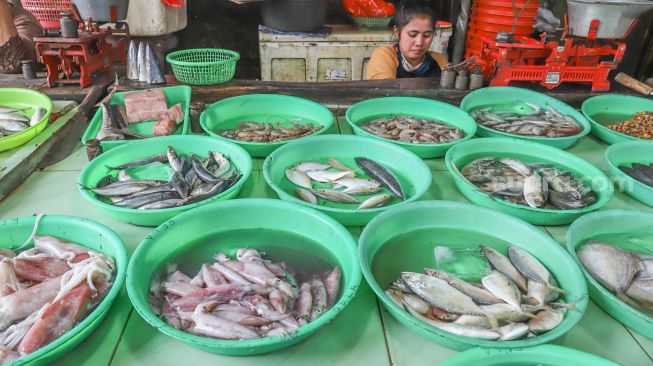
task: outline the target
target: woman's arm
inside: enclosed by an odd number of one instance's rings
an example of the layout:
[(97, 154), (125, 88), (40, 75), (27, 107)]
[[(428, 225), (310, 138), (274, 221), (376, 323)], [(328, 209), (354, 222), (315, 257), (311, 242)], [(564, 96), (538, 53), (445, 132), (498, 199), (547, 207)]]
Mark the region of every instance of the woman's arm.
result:
[(399, 62), (397, 58), (396, 51), (393, 46), (388, 45), (380, 47), (374, 50), (370, 59), (367, 65), (366, 79), (371, 80), (396, 79), (396, 73)]

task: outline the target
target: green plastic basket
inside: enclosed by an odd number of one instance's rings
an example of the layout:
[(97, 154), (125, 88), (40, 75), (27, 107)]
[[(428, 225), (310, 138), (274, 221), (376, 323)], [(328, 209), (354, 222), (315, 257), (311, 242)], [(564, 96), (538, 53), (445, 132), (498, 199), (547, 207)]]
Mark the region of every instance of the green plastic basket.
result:
[(230, 50), (210, 48), (202, 49), (191, 49), (174, 52), (167, 55), (166, 60), (172, 65), (172, 69), (175, 76), (180, 82), (192, 85), (209, 85), (222, 83), (231, 80), (234, 75), (237, 61), (240, 57), (239, 53)]
[(362, 30), (382, 30), (387, 29), (392, 17), (377, 18), (365, 17), (360, 17), (352, 16), (352, 18), (357, 27)]

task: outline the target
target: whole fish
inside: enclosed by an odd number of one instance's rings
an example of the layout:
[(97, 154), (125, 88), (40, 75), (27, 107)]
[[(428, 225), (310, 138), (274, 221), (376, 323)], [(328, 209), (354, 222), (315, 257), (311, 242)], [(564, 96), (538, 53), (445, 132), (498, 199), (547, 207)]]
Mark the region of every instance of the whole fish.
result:
[(501, 335), (499, 333), (484, 327), (469, 326), (433, 320), (420, 314), (411, 308), (407, 307), (405, 308), (415, 317), (425, 323), (455, 335), (487, 340), (495, 340), (499, 339)]
[(318, 182), (326, 183), (339, 180), (341, 178), (349, 176), (352, 173), (348, 171), (344, 171), (334, 172), (321, 170), (321, 171), (316, 170), (314, 171), (307, 171), (305, 174), (311, 179)]
[(360, 167), (371, 177), (379, 182), (400, 198), (401, 200), (405, 199), (404, 193), (398, 180), (393, 173), (379, 164), (367, 158), (361, 157), (356, 157), (355, 160), (359, 167)]
[(473, 302), (471, 298), (449, 285), (446, 281), (433, 277), (417, 273), (403, 272), (401, 277), (414, 293), (430, 304), (445, 311), (457, 314), (480, 315), (487, 316), (494, 328), (496, 328), (496, 319), (486, 313)]
[(517, 285), (521, 291), (526, 292), (528, 289), (526, 280), (510, 261), (508, 257), (491, 247), (481, 245), (480, 248), (483, 253), (494, 269), (502, 273), (512, 280)]
[(294, 168), (294, 169), (301, 172), (314, 171), (322, 171), (327, 169), (331, 167), (330, 165), (312, 161), (306, 161), (308, 162), (304, 162), (297, 164)]
[(224, 179), (215, 176), (207, 170), (197, 156), (192, 153), (190, 156), (193, 169), (199, 178), (203, 181), (210, 184), (217, 184), (224, 181)]
[(292, 168), (288, 168), (285, 172), (286, 177), (293, 183), (300, 186), (305, 188), (312, 189), (312, 184), (311, 180), (306, 173), (298, 171)]
[(501, 299), (498, 298), (486, 289), (475, 286), (464, 281), (452, 274), (436, 269), (426, 268), (425, 273), (430, 276), (436, 277), (446, 281), (448, 283), (453, 287), (470, 297), (475, 302), (479, 304), (489, 304), (500, 303)]
[(150, 194), (137, 196), (124, 199), (120, 201), (112, 203), (114, 206), (132, 208), (138, 208), (144, 205), (171, 199), (180, 198), (176, 192), (156, 192)]
[(314, 195), (330, 201), (342, 203), (360, 203), (357, 200), (349, 195), (339, 191), (327, 189), (318, 189), (311, 191)]
[[(121, 196), (129, 195), (146, 189), (152, 186), (154, 184), (147, 182), (149, 183), (141, 182), (128, 181), (126, 182), (116, 182), (101, 188), (92, 188), (82, 187), (82, 189), (87, 190), (99, 195), (108, 197)], [(126, 183), (124, 184), (117, 184), (119, 183)]]
[(500, 341), (505, 341), (518, 339), (522, 338), (527, 335), (531, 328), (527, 325), (522, 323), (515, 323), (513, 324), (509, 324), (501, 327), (496, 330), (501, 334)]
[(314, 194), (309, 191), (302, 189), (295, 189), (295, 194), (301, 199), (305, 201), (314, 205), (318, 204), (317, 203), (317, 199)]
[(641, 261), (637, 256), (630, 252), (613, 245), (598, 241), (591, 241), (581, 246), (577, 251), (578, 258), (590, 275), (610, 291), (613, 292), (619, 296), (625, 292), (628, 288), (636, 274), (643, 268)]
[(351, 196), (353, 196), (368, 195), (380, 192), (381, 188), (380, 187), (374, 188), (364, 188), (357, 187), (353, 188), (347, 188), (341, 191)]
[(342, 178), (334, 181), (334, 182), (341, 186), (347, 187), (349, 189), (358, 189), (362, 188), (369, 189), (373, 189), (380, 188), (381, 184), (377, 181), (372, 179), (362, 178)]
[(547, 310), (542, 310), (537, 313), (535, 318), (530, 320), (528, 323), (531, 332), (537, 334), (541, 334), (549, 331), (555, 328), (561, 324), (564, 319), (564, 312), (552, 309)]
[(546, 181), (540, 175), (535, 172), (531, 172), (533, 173), (525, 178), (524, 183), (524, 198), (530, 207), (539, 208), (543, 207), (546, 203), (548, 199), (548, 186)]
[(4, 119), (0, 118), (0, 129), (10, 133), (14, 133), (23, 131), (27, 129), (28, 125), (20, 121)]
[(355, 173), (349, 168), (335, 158), (330, 157), (326, 160), (328, 160), (329, 165), (337, 170), (342, 171), (350, 171), (351, 173), (351, 177), (355, 177)]
[[(623, 165), (622, 165), (618, 167), (627, 174), (633, 178), (649, 186), (653, 187), (653, 176), (650, 176), (644, 172), (640, 169), (637, 169)], [(1, 124), (0, 127), (2, 127)]]
[(44, 108), (39, 107), (35, 109), (34, 113), (30, 119), (30, 123), (29, 121), (30, 126), (34, 126), (38, 124), (46, 116), (47, 112)]
[(110, 170), (121, 170), (137, 166), (145, 165), (150, 163), (157, 162), (168, 162), (168, 158), (166, 154), (159, 154), (140, 160), (134, 161), (124, 164), (116, 166), (110, 167), (112, 166), (106, 166)]
[(173, 147), (169, 146), (167, 148), (166, 157), (167, 155), (167, 160), (171, 168), (176, 172), (182, 172), (182, 163)]
[(367, 209), (380, 207), (384, 206), (392, 200), (394, 196), (390, 194), (381, 194), (367, 199), (358, 206), (358, 209)]
[(29, 122), (30, 119), (24, 115), (15, 113), (4, 113), (0, 112), (0, 120), (13, 121), (25, 123)]
[(506, 276), (495, 270), (481, 279), (481, 282), (485, 288), (495, 296), (512, 306), (517, 310), (521, 310), (521, 293), (515, 284)]
[(177, 193), (180, 198), (183, 199), (187, 198), (191, 190), (185, 180), (180, 171), (176, 171), (173, 175), (171, 180), (171, 184), (174, 189)]
[(547, 286), (552, 290), (562, 293), (565, 293), (565, 291), (551, 284), (551, 274), (538, 260), (521, 248), (514, 246), (510, 246), (508, 249), (508, 256), (518, 271), (526, 278)]

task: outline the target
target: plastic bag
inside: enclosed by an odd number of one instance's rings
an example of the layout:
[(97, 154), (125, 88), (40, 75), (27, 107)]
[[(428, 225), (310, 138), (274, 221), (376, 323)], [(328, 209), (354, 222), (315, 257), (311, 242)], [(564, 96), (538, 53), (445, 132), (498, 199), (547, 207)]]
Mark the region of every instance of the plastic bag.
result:
[(392, 4), (382, 0), (343, 0), (343, 6), (348, 13), (354, 16), (358, 17), (381, 18), (389, 17), (395, 15), (395, 6)]

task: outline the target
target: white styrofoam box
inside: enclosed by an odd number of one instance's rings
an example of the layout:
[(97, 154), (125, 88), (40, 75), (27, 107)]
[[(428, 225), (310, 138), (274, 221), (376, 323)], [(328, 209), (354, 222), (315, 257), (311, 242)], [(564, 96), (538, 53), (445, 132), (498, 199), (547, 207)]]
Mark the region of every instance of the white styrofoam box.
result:
[(130, 34), (134, 36), (159, 36), (178, 31), (185, 28), (187, 24), (187, 6), (185, 1), (183, 7), (176, 8), (165, 5), (161, 0), (131, 0), (129, 4), (127, 16), (127, 20), (129, 25)]

